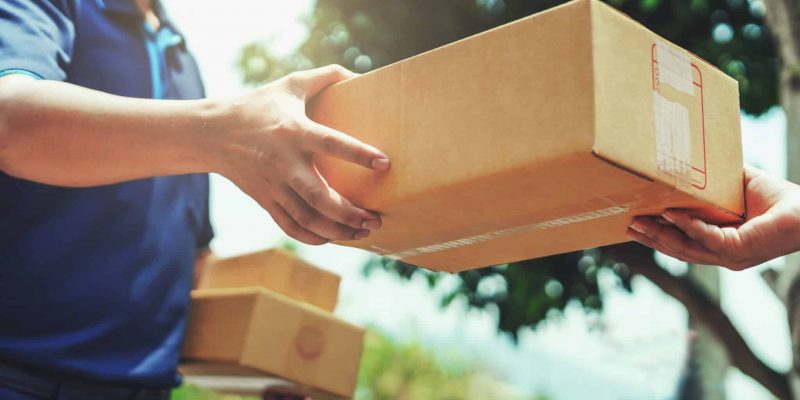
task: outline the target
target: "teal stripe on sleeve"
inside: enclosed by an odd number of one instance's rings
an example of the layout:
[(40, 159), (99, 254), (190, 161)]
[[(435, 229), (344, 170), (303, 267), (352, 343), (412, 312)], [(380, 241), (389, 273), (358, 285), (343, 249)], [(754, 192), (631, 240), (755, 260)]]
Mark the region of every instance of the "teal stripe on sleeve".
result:
[(22, 75), (29, 76), (38, 80), (44, 80), (44, 78), (38, 74), (24, 69), (8, 69), (6, 70), (0, 71), (0, 77), (1, 77), (14, 74), (18, 74)]

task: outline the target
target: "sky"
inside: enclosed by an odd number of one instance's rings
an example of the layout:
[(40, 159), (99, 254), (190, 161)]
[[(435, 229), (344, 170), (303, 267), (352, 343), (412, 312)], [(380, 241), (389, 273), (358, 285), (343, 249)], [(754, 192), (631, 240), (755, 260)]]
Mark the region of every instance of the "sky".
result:
[[(687, 314), (683, 307), (644, 279), (636, 279), (634, 294), (630, 295), (615, 289), (612, 275), (601, 279), (606, 292), (606, 307), (602, 316), (587, 316), (576, 307), (570, 307), (560, 321), (549, 321), (535, 331), (523, 332), (519, 346), (514, 346), (508, 338), (495, 334), (496, 317), (489, 312), (467, 311), (463, 303), (456, 303), (443, 311), (438, 308), (438, 294), (453, 282), (446, 280), (438, 292), (430, 291), (423, 281), (402, 282), (388, 275), (376, 274), (367, 279), (360, 272), (367, 255), (363, 251), (332, 245), (317, 247), (301, 245), (299, 251), (303, 258), (343, 276), (337, 315), (352, 322), (377, 328), (402, 341), (417, 340), (442, 357), (458, 354), (475, 360), (522, 392), (542, 392), (551, 394), (555, 399), (573, 399), (646, 400), (671, 398), (685, 359)], [(244, 0), (213, 1), (163, 0), (170, 14), (186, 35), (188, 45), (197, 57), (209, 96), (232, 96), (245, 90), (234, 66), (239, 48), (251, 41), (266, 41), (275, 53), (289, 53), (301, 43), (307, 33), (301, 19), (312, 9), (312, 1)], [(722, 271), (722, 305), (755, 352), (774, 368), (785, 370), (790, 364), (789, 341), (784, 309), (758, 276), (761, 267), (738, 273)], [(217, 233), (211, 248), (222, 257), (280, 245), (286, 238), (264, 210), (223, 177), (212, 175), (211, 198), (211, 219)], [(774, 110), (759, 119), (743, 117), (742, 124), (745, 160), (777, 174), (785, 175), (784, 136), (785, 118), (781, 110)], [(764, 390), (738, 371), (731, 371), (726, 382), (728, 399), (757, 400), (770, 398)]]

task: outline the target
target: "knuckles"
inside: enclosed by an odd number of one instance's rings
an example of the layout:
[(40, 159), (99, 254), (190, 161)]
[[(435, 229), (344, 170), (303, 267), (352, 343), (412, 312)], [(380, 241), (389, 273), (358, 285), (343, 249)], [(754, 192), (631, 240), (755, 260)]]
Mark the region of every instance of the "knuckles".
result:
[(335, 153), (339, 146), (339, 140), (334, 136), (330, 134), (325, 134), (320, 137), (320, 141), (324, 152), (329, 153)]
[(283, 139), (296, 140), (300, 138), (305, 134), (306, 130), (301, 122), (295, 119), (289, 118), (284, 118), (275, 122), (270, 129), (270, 132), (275, 136)]
[(286, 75), (282, 80), (282, 83), (293, 92), (303, 89), (302, 88), (305, 84), (306, 80), (302, 72), (296, 71)]
[(325, 197), (325, 190), (318, 188), (308, 189), (305, 195), (305, 198), (307, 202), (311, 207), (316, 208), (320, 207), (324, 203)]
[(296, 223), (301, 227), (305, 229), (310, 229), (315, 225), (316, 217), (312, 213), (308, 212), (299, 212), (292, 216), (294, 217)]

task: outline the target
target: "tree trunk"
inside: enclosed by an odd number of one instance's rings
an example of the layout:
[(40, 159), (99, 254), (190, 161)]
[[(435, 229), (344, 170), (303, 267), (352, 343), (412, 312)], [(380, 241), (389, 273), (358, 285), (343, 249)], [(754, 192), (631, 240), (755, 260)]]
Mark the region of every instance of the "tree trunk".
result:
[(777, 398), (783, 400), (795, 400), (788, 376), (769, 367), (754, 354), (731, 321), (722, 310), (717, 300), (709, 294), (707, 289), (686, 276), (674, 276), (659, 266), (655, 261), (652, 250), (635, 243), (625, 243), (602, 248), (602, 252), (612, 261), (626, 265), (632, 274), (637, 274), (645, 277), (654, 283), (666, 293), (682, 303), (693, 317), (703, 322), (704, 326), (713, 334), (725, 350), (730, 364), (762, 385)]
[[(781, 104), (785, 112), (787, 121), (786, 143), (787, 153), (787, 179), (800, 184), (800, 3), (796, 0), (765, 0), (767, 7), (766, 20), (776, 44), (781, 61), (779, 92)], [(796, 393), (800, 393), (800, 254), (794, 254), (787, 257), (787, 262), (783, 270), (771, 280), (771, 286), (786, 306), (791, 334), (793, 355), (793, 371), (792, 382)]]
[[(696, 315), (689, 313), (689, 329), (692, 335), (690, 343), (691, 349), (689, 353), (695, 357), (694, 361), (699, 380), (700, 388), (700, 399), (717, 400), (722, 400), (726, 399), (724, 383), (730, 364), (724, 347), (704, 321)], [(715, 306), (720, 307), (720, 270), (714, 267), (690, 265), (689, 278), (705, 289), (711, 301), (715, 302)]]
[[(679, 389), (677, 398), (681, 400), (724, 400), (726, 396), (724, 383), (730, 364), (725, 348), (703, 319), (690, 312), (688, 316), (689, 339), (686, 365)], [(688, 277), (700, 287), (704, 288), (710, 300), (719, 306), (720, 290), (720, 276), (718, 268), (703, 266), (699, 268), (691, 265)]]

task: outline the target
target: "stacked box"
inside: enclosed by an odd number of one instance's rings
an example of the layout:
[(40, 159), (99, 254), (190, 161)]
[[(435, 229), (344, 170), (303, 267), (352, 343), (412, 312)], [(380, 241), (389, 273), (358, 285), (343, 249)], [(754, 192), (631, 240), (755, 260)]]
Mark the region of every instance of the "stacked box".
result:
[(276, 248), (267, 250), (218, 260), (207, 267), (203, 272), (198, 287), (200, 289), (230, 288), (256, 286), (276, 292), (300, 301), (314, 305), (330, 312), (334, 310), (337, 300), (340, 279), (338, 275), (315, 266), (301, 259), (288, 250), (281, 248)]
[(288, 381), (292, 392), (323, 399), (352, 397), (356, 383), (363, 342), (364, 330), (334, 317), (330, 312), (335, 308), (340, 277), (303, 261), (290, 252), (279, 248), (216, 261), (207, 267), (200, 279), (200, 288), (193, 291), (189, 320), (183, 347), (180, 371), (190, 379), (197, 377), (197, 382), (220, 382), (210, 377), (237, 378), (239, 382), (251, 382), (247, 390), (256, 393), (263, 388), (255, 378), (267, 378), (259, 382), (269, 382), (272, 376)]

